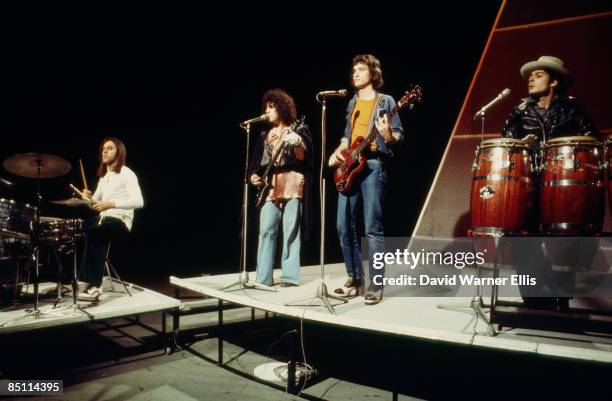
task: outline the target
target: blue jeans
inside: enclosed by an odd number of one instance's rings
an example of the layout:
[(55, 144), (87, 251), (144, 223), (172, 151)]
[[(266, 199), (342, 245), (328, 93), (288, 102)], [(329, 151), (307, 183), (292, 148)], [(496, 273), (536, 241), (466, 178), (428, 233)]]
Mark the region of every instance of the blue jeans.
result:
[[(361, 253), (360, 242), (357, 231), (358, 206), (360, 202), (363, 206), (364, 226), (364, 234), (367, 240), (368, 254), (371, 255), (375, 252), (384, 252), (383, 205), (386, 183), (386, 172), (380, 161), (376, 159), (369, 159), (364, 169), (357, 178), (348, 194), (339, 193), (337, 216), (337, 228), (347, 273), (350, 278), (358, 279), (362, 277)], [(384, 274), (384, 269), (374, 269), (370, 257), (369, 266), (370, 279), (376, 274)]]
[(292, 199), (286, 202), (282, 210), (273, 202), (267, 200), (261, 210), (260, 217), (259, 240), (257, 258), (257, 270), (256, 281), (266, 285), (271, 285), (273, 281), (273, 272), (276, 254), (277, 241), (279, 228), (282, 219), (283, 238), (281, 264), (282, 272), (280, 281), (299, 285), (300, 254), (301, 240), (300, 235), (301, 199)]

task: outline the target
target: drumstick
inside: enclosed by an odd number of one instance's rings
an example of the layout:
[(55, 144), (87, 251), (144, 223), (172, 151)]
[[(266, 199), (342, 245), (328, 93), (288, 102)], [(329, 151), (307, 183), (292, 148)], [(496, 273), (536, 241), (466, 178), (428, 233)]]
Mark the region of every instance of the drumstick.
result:
[(86, 199), (85, 195), (77, 188), (72, 184), (70, 183), (69, 185), (71, 189), (77, 193), (80, 196), (84, 199)]
[(84, 185), (84, 189), (88, 190), (89, 189), (87, 183), (84, 171), (84, 168), (83, 163), (81, 159), (79, 159), (80, 168), (83, 184)]

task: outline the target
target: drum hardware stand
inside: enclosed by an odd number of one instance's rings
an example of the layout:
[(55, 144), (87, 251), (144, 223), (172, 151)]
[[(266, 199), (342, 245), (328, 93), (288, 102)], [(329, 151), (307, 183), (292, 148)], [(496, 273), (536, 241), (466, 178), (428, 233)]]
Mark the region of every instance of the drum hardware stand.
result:
[[(114, 286), (113, 281), (116, 277), (116, 279), (123, 287), (128, 295), (132, 297), (133, 295), (126, 284), (121, 278), (110, 259), (110, 251), (112, 243), (110, 241), (106, 250), (104, 264), (104, 268), (107, 274), (108, 274), (108, 278), (110, 283), (110, 292), (114, 292)], [(114, 273), (115, 278), (112, 277)]]
[[(73, 257), (73, 262), (72, 281), (71, 285), (72, 289), (72, 304), (57, 307), (57, 305), (62, 302), (63, 298), (61, 294), (61, 278), (63, 271), (63, 265), (60, 258), (60, 252), (58, 252), (56, 244), (53, 244), (54, 253), (58, 264), (58, 273), (60, 278), (58, 280), (58, 297), (55, 301), (51, 312), (45, 312), (49, 315), (60, 316), (72, 316), (77, 312), (81, 312), (91, 319), (94, 319), (93, 315), (85, 310), (88, 306), (94, 305), (97, 301), (93, 301), (85, 305), (78, 304), (78, 274), (77, 265), (76, 238), (73, 237), (70, 242), (65, 245), (68, 249), (67, 255), (72, 251)], [(65, 313), (59, 311), (67, 311)]]
[(63, 266), (60, 258), (60, 254), (61, 250), (58, 250), (57, 244), (53, 244), (52, 247), (54, 256), (56, 260), (58, 270), (57, 293), (56, 299), (54, 303), (53, 309), (56, 309), (58, 304), (62, 303), (62, 284)]
[(321, 117), (321, 155), (320, 176), (319, 176), (321, 212), (320, 217), (320, 258), (321, 284), (317, 289), (314, 297), (302, 298), (293, 302), (285, 303), (285, 306), (316, 306), (309, 303), (305, 305), (302, 303), (309, 300), (319, 299), (332, 315), (336, 313), (329, 299), (337, 300), (344, 304), (348, 302), (348, 300), (332, 294), (329, 294), (324, 275), (325, 269), (324, 249), (325, 245), (325, 222), (326, 200), (326, 181), (323, 177), (324, 165), (326, 161), (326, 98), (317, 96), (316, 100), (320, 103), (322, 108)]
[(38, 307), (39, 295), (39, 273), (40, 263), (39, 259), (40, 253), (40, 211), (42, 200), (40, 171), (42, 167), (42, 160), (36, 160), (37, 170), (37, 190), (36, 197), (37, 207), (35, 213), (35, 224), (33, 232), (34, 258), (35, 256), (34, 273), (34, 301), (32, 310), (26, 310), (26, 313), (31, 313), (34, 317), (36, 319), (40, 317), (40, 312)]
[[(71, 285), (72, 289), (72, 305), (69, 306), (75, 311), (80, 311), (87, 315), (90, 319), (94, 318), (92, 314), (88, 313), (85, 309), (87, 306), (95, 304), (92, 301), (89, 305), (83, 306), (78, 303), (78, 294), (79, 290), (78, 285), (78, 279), (77, 256), (77, 237), (73, 235), (69, 244), (71, 245), (73, 256), (73, 262), (72, 281)], [(77, 198), (77, 189), (70, 185), (72, 192), (73, 198)]]
[[(277, 292), (277, 289), (271, 287), (257, 282), (249, 280), (249, 273), (246, 268), (247, 250), (247, 232), (248, 210), (248, 178), (250, 139), (250, 124), (239, 125), (245, 130), (246, 136), (246, 143), (245, 162), (243, 186), (242, 224), (242, 238), (241, 261), (241, 270), (237, 280), (222, 287), (222, 291), (230, 291), (246, 289), (257, 289), (274, 292)], [(231, 290), (230, 289), (234, 287), (238, 287)]]
[[(92, 301), (86, 305), (82, 305), (78, 303), (78, 281), (77, 258), (77, 242), (75, 237), (69, 242), (72, 250), (67, 252), (68, 253), (72, 252), (73, 256), (73, 260), (72, 281), (71, 285), (72, 289), (72, 304), (57, 308), (55, 303), (53, 310), (56, 311), (62, 310), (71, 311), (71, 315), (76, 312), (80, 312), (84, 314), (89, 318), (93, 320), (95, 317), (84, 309), (90, 306), (96, 304), (96, 301)], [(62, 265), (57, 254), (60, 272), (62, 269)], [(65, 315), (64, 313), (53, 313), (58, 316)]]

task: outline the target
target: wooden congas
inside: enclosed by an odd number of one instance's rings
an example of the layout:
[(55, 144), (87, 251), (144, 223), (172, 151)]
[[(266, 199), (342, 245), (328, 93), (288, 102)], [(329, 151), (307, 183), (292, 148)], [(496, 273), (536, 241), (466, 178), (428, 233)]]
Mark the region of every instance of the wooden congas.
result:
[(601, 232), (603, 224), (604, 212), (604, 185), (602, 147), (600, 142), (589, 136), (571, 136), (551, 139), (544, 146), (543, 152), (542, 179), (542, 186), (540, 196), (540, 227), (543, 235), (591, 235)]
[(506, 138), (497, 138), (483, 141), (477, 149), (474, 163), (470, 205), (471, 217), (471, 228), (468, 233), (472, 236), (491, 235), (525, 235), (529, 230), (529, 221), (534, 202), (534, 172), (532, 150), (529, 144), (516, 139)]

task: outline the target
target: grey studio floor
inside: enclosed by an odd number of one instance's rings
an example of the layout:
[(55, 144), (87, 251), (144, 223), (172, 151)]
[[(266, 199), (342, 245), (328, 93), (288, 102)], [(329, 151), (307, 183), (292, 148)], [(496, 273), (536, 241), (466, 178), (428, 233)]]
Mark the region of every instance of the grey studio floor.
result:
[[(218, 339), (203, 335), (189, 343), (190, 349), (209, 358), (205, 359), (187, 350), (180, 350), (167, 356), (161, 348), (152, 333), (141, 327), (118, 319), (104, 323), (93, 323), (82, 326), (55, 329), (46, 335), (42, 344), (21, 345), (22, 350), (11, 355), (12, 363), (4, 358), (2, 364), (4, 377), (31, 371), (30, 378), (42, 378), (49, 372), (59, 372), (64, 381), (64, 393), (60, 396), (31, 396), (14, 398), (28, 400), (77, 400), (81, 401), (142, 400), (186, 401), (191, 400), (285, 400), (298, 398), (281, 390), (254, 381), (217, 366)], [(392, 392), (335, 379), (329, 378), (306, 389), (307, 396), (332, 400), (392, 400)], [(224, 342), (224, 358), (228, 366), (243, 371), (252, 373), (255, 367), (273, 361), (268, 356), (250, 351), (229, 342)], [(181, 327), (186, 328), (216, 324), (216, 312), (203, 315), (195, 315), (182, 318)], [(251, 310), (245, 308), (225, 311), (225, 323), (248, 321), (251, 317)], [(160, 328), (160, 318), (158, 314), (142, 316), (141, 322)], [(27, 333), (20, 338), (24, 343), (35, 334)], [(399, 394), (400, 401), (418, 399)], [(263, 319), (263, 312), (256, 312), (256, 318)]]

